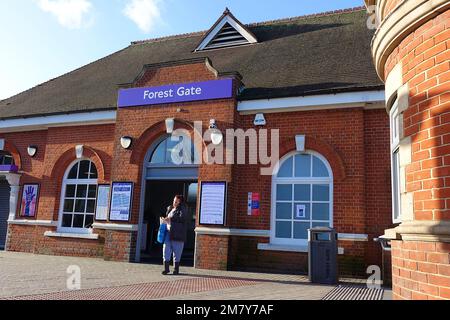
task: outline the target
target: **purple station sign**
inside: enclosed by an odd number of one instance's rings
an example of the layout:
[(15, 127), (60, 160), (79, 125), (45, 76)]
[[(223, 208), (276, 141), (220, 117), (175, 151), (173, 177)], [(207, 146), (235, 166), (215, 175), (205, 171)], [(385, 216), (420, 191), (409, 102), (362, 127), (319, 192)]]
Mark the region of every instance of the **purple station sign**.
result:
[(118, 101), (118, 107), (121, 108), (137, 106), (153, 105), (207, 100), (231, 98), (233, 95), (233, 79), (224, 79), (222, 80), (216, 80), (183, 84), (168, 85), (157, 87), (139, 88), (123, 89), (119, 90)]

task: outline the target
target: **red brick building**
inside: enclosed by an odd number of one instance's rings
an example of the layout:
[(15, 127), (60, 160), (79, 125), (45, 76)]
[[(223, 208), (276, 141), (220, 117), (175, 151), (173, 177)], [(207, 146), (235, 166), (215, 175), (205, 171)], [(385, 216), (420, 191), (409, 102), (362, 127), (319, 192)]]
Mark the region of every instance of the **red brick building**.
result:
[(401, 224), (394, 229), (387, 230), (385, 237), (392, 240), (393, 290), (395, 299), (450, 299), (450, 120), (450, 3), (446, 0), (431, 1), (423, 0), (408, 1), (390, 0), (366, 0), (370, 12), (378, 23), (378, 27), (372, 42), (372, 51), (378, 75), (386, 82), (386, 107), (391, 116), (392, 137), (391, 146), (395, 186), (393, 194), (395, 221)]
[[(131, 43), (129, 47), (79, 69), (0, 102), (0, 225), (2, 229), (0, 242), (7, 250), (41, 254), (97, 257), (120, 261), (159, 261), (159, 246), (155, 244), (158, 217), (176, 194), (185, 193), (192, 219), (184, 260), (193, 259), (197, 268), (294, 272), (307, 272), (307, 229), (317, 226), (332, 226), (339, 232), (339, 265), (341, 274), (364, 274), (368, 265), (381, 265), (381, 248), (372, 240), (392, 226), (389, 117), (385, 110), (384, 85), (379, 79), (372, 62), (369, 44), (374, 32), (367, 28), (367, 12), (362, 8), (246, 25), (239, 22), (228, 10), (209, 31)], [(194, 122), (202, 121), (202, 130), (208, 130), (212, 119), (224, 136), (227, 130), (268, 130), (271, 139), (279, 129), (279, 171), (267, 176), (260, 171), (268, 165), (251, 162), (251, 153), (244, 153), (245, 164), (202, 164), (186, 166), (175, 165), (167, 155), (173, 146), (169, 140), (171, 129), (185, 129), (191, 136), (199, 155), (210, 142), (199, 134)], [(210, 84), (227, 79), (232, 80), (232, 94), (228, 97), (125, 107), (118, 107), (118, 91), (147, 88), (144, 98), (159, 98), (155, 88), (174, 85), (188, 86), (201, 82)], [(225, 221), (219, 226), (203, 225), (200, 220), (201, 182), (227, 182)], [(132, 182), (133, 189), (129, 215), (120, 223), (111, 213), (102, 217), (100, 190), (119, 182)], [(37, 184), (40, 192), (31, 200), (37, 200), (37, 210), (32, 209), (22, 198), (36, 191)], [(249, 210), (249, 192), (259, 200), (259, 212)], [(223, 140), (228, 150), (236, 147)], [(160, 97), (171, 95), (166, 89)]]

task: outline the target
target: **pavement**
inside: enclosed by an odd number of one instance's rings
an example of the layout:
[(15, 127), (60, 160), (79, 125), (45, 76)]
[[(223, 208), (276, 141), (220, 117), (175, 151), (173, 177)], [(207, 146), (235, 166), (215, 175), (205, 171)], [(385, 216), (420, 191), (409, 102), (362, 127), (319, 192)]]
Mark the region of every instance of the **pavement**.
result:
[[(36, 255), (22, 253), (0, 252), (0, 299), (13, 300), (153, 300), (266, 300), (321, 300), (335, 290), (337, 286), (311, 284), (306, 276), (292, 275), (225, 271), (201, 270), (189, 267), (181, 267), (181, 276), (161, 276), (161, 265), (108, 262), (100, 259)], [(364, 286), (365, 281), (356, 279), (341, 279), (341, 285)], [(80, 286), (72, 287), (77, 282), (73, 272), (80, 271)], [(390, 299), (390, 292), (385, 290), (382, 295), (386, 299)]]

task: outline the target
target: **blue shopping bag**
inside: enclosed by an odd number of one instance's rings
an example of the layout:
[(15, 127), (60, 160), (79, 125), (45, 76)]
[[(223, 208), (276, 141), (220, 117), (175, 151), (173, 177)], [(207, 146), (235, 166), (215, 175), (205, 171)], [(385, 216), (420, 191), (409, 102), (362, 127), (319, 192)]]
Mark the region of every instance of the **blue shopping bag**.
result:
[(157, 239), (158, 243), (164, 244), (163, 243), (165, 242), (165, 238), (167, 233), (167, 225), (163, 223), (162, 223), (159, 228), (158, 235), (157, 234)]

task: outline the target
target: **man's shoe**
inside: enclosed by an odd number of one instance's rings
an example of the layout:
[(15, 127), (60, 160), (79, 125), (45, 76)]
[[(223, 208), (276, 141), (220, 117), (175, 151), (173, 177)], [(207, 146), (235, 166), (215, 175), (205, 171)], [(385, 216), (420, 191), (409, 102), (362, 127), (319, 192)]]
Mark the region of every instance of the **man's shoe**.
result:
[(170, 273), (170, 262), (164, 262), (164, 272), (163, 270), (162, 275), (166, 275)]
[(173, 275), (179, 275), (179, 269), (180, 263), (175, 263)]

